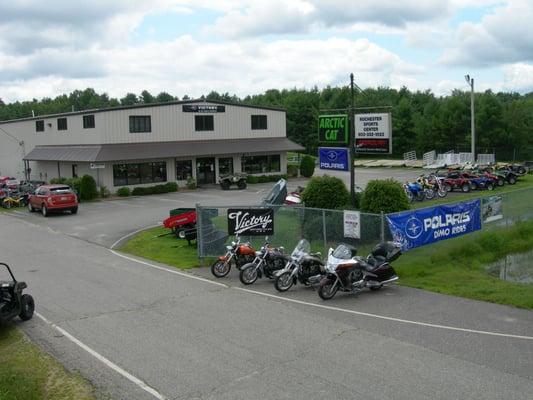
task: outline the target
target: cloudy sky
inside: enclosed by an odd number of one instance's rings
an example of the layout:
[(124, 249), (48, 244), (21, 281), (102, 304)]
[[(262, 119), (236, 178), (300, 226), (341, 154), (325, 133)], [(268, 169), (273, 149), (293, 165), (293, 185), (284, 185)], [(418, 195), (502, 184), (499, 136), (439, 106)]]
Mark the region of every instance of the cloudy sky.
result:
[(180, 97), (186, 94), (194, 98), (213, 90), (242, 96), (262, 92), (270, 88), (305, 88), (347, 84), (349, 73), (353, 72), (360, 87), (390, 86), (395, 88), (430, 89), (440, 95), (450, 94), (454, 88), (468, 89), (463, 77), (466, 73), (474, 77), (477, 90), (533, 92), (533, 0), (527, 0), (214, 0), (97, 0), (85, 1), (63, 0), (8, 0), (0, 2), (0, 98), (11, 101), (51, 96), (89, 87), (120, 98), (127, 92), (140, 93), (144, 88), (155, 94), (163, 90)]

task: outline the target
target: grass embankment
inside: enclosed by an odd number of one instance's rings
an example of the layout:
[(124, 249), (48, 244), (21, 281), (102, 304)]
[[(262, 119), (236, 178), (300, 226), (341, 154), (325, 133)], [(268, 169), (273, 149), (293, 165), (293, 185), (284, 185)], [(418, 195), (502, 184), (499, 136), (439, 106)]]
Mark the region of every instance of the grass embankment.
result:
[(453, 239), (441, 241), (432, 245), (414, 249), (403, 255), (394, 265), (400, 277), (400, 283), (404, 285), (441, 293), (485, 301), (516, 306), (522, 308), (533, 309), (533, 285), (506, 282), (491, 276), (486, 271), (487, 265), (503, 258), (509, 254), (526, 252), (533, 249), (533, 221), (517, 223), (509, 228), (500, 228), (479, 232)]
[(20, 332), (13, 326), (0, 326), (0, 400), (40, 400), (44, 399), (65, 400), (83, 400), (94, 399), (92, 387), (80, 376), (67, 372), (59, 363), (34, 345)]
[[(0, 213), (6, 212), (19, 211), (27, 211), (27, 207), (19, 207), (5, 208), (0, 206)], [(0, 399), (1, 400), (1, 397)]]
[(200, 266), (197, 254), (197, 249), (195, 245), (189, 246), (186, 240), (177, 239), (174, 234), (159, 236), (171, 232), (163, 227), (156, 227), (139, 233), (123, 245), (119, 250), (126, 253), (163, 263), (172, 266), (183, 269), (187, 269)]
[[(523, 190), (528, 188), (533, 189), (533, 174), (521, 176), (515, 185), (506, 184), (501, 187), (496, 187), (493, 191), (483, 190), (477, 190), (466, 193), (461, 193), (456, 191), (451, 195), (444, 198), (439, 198), (429, 201), (416, 202), (411, 204), (411, 209), (415, 209), (428, 207), (441, 204), (451, 203), (475, 199), (488, 196), (495, 196)], [(533, 192), (529, 192), (532, 198), (525, 198), (529, 203), (533, 203)]]

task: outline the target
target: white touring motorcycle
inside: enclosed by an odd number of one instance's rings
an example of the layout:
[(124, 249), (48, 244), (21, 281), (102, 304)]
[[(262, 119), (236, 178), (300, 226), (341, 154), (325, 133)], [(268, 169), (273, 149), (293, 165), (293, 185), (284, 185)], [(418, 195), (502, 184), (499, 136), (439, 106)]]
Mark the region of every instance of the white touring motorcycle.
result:
[(354, 247), (346, 244), (339, 244), (336, 249), (330, 249), (328, 253), (328, 258), (326, 266), (326, 274), (320, 282), (318, 293), (323, 300), (327, 300), (333, 298), (338, 290), (346, 292), (355, 293), (360, 292), (363, 288), (367, 287), (372, 290), (378, 290), (385, 285), (392, 283), (399, 279), (390, 263), (398, 258), (401, 254), (401, 249), (392, 242), (384, 242), (377, 245), (374, 249), (365, 259), (356, 255), (357, 251)]

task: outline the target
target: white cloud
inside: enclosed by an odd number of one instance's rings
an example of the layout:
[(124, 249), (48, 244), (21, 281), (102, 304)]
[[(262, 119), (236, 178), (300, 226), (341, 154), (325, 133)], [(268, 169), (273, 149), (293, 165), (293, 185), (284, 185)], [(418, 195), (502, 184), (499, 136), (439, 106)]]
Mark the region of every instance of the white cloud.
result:
[(496, 8), (489, 14), (484, 17), (481, 22), (477, 24), (466, 22), (459, 27), (454, 45), (446, 50), (441, 60), (444, 64), (478, 66), (482, 67), (517, 62), (533, 60), (533, 9), (533, 3), (529, 0), (509, 0), (508, 4)]
[(280, 0), (275, 0), (267, 2), (252, 2), (246, 7), (239, 9), (234, 9), (218, 19), (213, 30), (232, 38), (258, 36), (268, 34), (299, 33), (305, 33), (317, 27), (337, 28), (356, 24), (360, 28), (366, 25), (372, 27), (376, 25), (391, 28), (402, 28), (413, 22), (430, 21), (448, 16), (450, 11), (448, 2), (440, 0), (427, 0), (422, 2), (414, 0), (399, 1), (395, 0), (360, 0), (356, 2), (349, 0), (298, 0), (289, 2)]
[(518, 63), (504, 66), (504, 81), (503, 86), (506, 90), (510, 91), (529, 92), (533, 91), (533, 65), (525, 63)]
[[(272, 88), (306, 87), (332, 85), (348, 82), (348, 73), (354, 72), (359, 86), (374, 86), (383, 85), (400, 87), (416, 79), (416, 74), (423, 73), (423, 68), (404, 61), (395, 54), (365, 39), (353, 40), (334, 38), (323, 40), (303, 40), (295, 41), (283, 40), (267, 43), (257, 40), (203, 44), (186, 35), (171, 42), (161, 43), (148, 43), (141, 46), (126, 46), (119, 49), (94, 48), (78, 54), (70, 61), (75, 64), (91, 59), (90, 65), (100, 65), (100, 73), (81, 79), (76, 75), (69, 77), (63, 71), (61, 75), (50, 74), (41, 78), (0, 82), (0, 91), (9, 100), (32, 98), (40, 94), (40, 88), (50, 85), (48, 97), (68, 90), (90, 86), (114, 96), (123, 96), (126, 91), (140, 92), (143, 88), (155, 93), (164, 90), (180, 96), (186, 94), (194, 96), (205, 94), (211, 90), (234, 93), (241, 96), (260, 92)], [(31, 63), (14, 68), (21, 70)]]

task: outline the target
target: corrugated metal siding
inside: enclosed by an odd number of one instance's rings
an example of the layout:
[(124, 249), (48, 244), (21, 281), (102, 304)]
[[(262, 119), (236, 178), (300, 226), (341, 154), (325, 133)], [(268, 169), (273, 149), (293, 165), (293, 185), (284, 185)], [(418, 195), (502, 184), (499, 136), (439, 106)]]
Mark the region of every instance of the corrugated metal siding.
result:
[[(182, 105), (171, 105), (169, 106), (148, 107), (140, 109), (128, 109), (101, 113), (104, 123), (104, 133), (101, 143), (157, 142), (165, 141), (229, 139), (261, 137), (286, 137), (285, 113), (280, 111), (255, 109), (251, 108), (225, 105), (226, 111), (222, 113), (195, 113), (182, 111)], [(150, 115), (152, 133), (129, 133), (129, 119), (130, 115)], [(195, 132), (195, 115), (214, 115), (214, 132)], [(267, 115), (267, 130), (251, 130), (251, 115)]]

